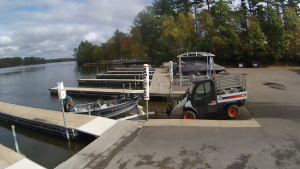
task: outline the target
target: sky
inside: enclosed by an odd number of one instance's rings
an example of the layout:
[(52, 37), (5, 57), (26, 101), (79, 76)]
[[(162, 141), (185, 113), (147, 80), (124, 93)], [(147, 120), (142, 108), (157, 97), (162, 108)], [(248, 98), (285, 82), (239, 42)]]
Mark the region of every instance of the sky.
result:
[(116, 29), (128, 33), (134, 17), (147, 5), (151, 4), (153, 0), (0, 0), (0, 58), (11, 57), (30, 57), (28, 56), (42, 57), (46, 59), (63, 58), (72, 58), (74, 48), (78, 47), (79, 43), (86, 40), (94, 44), (98, 44), (106, 42), (113, 34)]

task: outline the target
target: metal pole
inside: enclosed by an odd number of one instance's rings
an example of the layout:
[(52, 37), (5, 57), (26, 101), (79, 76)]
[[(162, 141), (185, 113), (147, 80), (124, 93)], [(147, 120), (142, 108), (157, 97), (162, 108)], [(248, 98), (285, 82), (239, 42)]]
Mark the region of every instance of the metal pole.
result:
[(180, 87), (182, 84), (181, 80), (182, 76), (181, 63), (181, 56), (179, 56), (179, 64), (178, 62), (179, 69), (179, 73)]
[(129, 83), (129, 90), (131, 90), (131, 83)]
[(146, 120), (147, 122), (149, 118), (148, 109), (148, 100), (146, 100)]
[(97, 68), (97, 75), (98, 73), (98, 66)]
[(123, 86), (123, 98), (125, 98), (124, 89), (124, 83)]
[(90, 105), (88, 105), (88, 111), (89, 117), (91, 115), (90, 110)]
[(208, 63), (209, 65), (208, 60), (208, 56), (207, 58), (207, 76), (209, 76), (208, 71)]
[(107, 65), (107, 67), (107, 73), (109, 70)]
[(53, 76), (51, 79), (51, 87), (53, 87)]
[(136, 75), (135, 77), (135, 87), (136, 85)]
[(81, 76), (79, 71), (79, 79), (81, 79)]
[(66, 131), (66, 135), (68, 140), (70, 139), (69, 136), (69, 132), (68, 134), (67, 127), (65, 117), (64, 111), (63, 100), (61, 99), (62, 112), (63, 116), (64, 123)]
[(13, 125), (11, 125), (12, 130), (15, 144), (16, 152), (19, 154), (21, 154), (19, 148), (17, 141), (15, 130), (15, 126)]
[[(140, 79), (140, 74), (139, 76), (139, 81)], [(140, 81), (137, 83), (140, 84)]]

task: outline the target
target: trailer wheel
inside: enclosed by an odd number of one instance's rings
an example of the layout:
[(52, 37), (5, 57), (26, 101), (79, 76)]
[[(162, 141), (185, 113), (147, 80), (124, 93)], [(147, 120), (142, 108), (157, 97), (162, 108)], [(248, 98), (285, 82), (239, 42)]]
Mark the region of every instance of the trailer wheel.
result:
[(183, 115), (182, 113), (182, 118), (185, 119), (196, 119), (196, 116), (194, 112), (192, 111), (184, 111)]
[(238, 106), (236, 105), (231, 105), (227, 108), (226, 112), (228, 117), (232, 119), (233, 119), (239, 116), (240, 112), (240, 110)]

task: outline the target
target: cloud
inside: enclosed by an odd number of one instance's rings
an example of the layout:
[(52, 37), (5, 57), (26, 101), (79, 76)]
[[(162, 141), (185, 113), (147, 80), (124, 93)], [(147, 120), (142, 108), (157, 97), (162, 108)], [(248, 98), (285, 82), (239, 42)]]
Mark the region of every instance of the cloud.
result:
[(6, 57), (27, 56), (32, 56), (43, 57), (47, 59), (53, 58), (72, 57), (73, 49), (82, 41), (87, 40), (95, 44), (99, 44), (107, 41), (113, 34), (116, 29), (127, 32), (132, 23), (133, 18), (147, 5), (151, 4), (151, 0), (72, 0), (53, 0), (49, 1), (41, 0), (20, 0), (16, 1), (6, 0), (1, 0), (0, 13), (0, 58)]

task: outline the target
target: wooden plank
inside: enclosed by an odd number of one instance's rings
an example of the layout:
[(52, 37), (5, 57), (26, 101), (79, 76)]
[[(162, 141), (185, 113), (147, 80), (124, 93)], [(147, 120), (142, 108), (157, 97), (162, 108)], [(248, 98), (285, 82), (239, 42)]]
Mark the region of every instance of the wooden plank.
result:
[[(64, 87), (64, 89), (68, 92), (72, 91), (79, 92), (86, 92), (103, 93), (114, 93), (121, 94), (123, 93), (123, 89), (117, 89), (101, 88), (84, 88), (68, 87)], [(128, 94), (129, 93), (135, 94), (136, 93), (143, 93), (143, 90), (132, 90), (124, 89), (124, 93)], [(57, 87), (53, 87), (55, 88), (51, 88), (48, 90), (52, 93), (57, 93)]]
[(0, 145), (0, 169), (5, 168), (25, 158), (25, 157), (6, 147), (1, 144)]
[(143, 82), (143, 80), (135, 79), (78, 79), (78, 81), (77, 79), (78, 83), (83, 83), (81, 84), (88, 83), (128, 83), (141, 82), (139, 83)]
[[(60, 126), (64, 127), (64, 123), (63, 119), (62, 112), (58, 111), (54, 111), (41, 109), (22, 106), (6, 103), (0, 102), (0, 112), (6, 114), (13, 116), (18, 117), (29, 120), (34, 121), (40, 122), (53, 125)], [(89, 122), (98, 117), (96, 116), (90, 116), (77, 114), (65, 113), (66, 120), (67, 126), (68, 128), (72, 128), (76, 129)]]
[(170, 86), (169, 73), (166, 73), (167, 68), (156, 68), (155, 70), (154, 77), (153, 75), (150, 87), (150, 96), (156, 94), (161, 94), (165, 95), (170, 93)]

